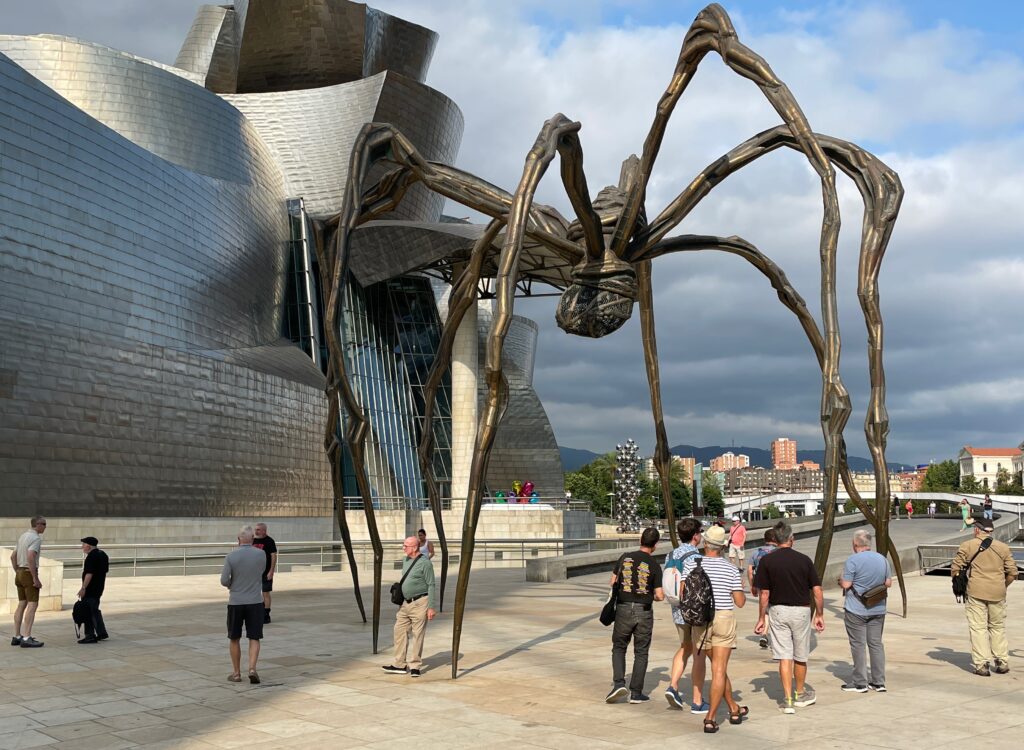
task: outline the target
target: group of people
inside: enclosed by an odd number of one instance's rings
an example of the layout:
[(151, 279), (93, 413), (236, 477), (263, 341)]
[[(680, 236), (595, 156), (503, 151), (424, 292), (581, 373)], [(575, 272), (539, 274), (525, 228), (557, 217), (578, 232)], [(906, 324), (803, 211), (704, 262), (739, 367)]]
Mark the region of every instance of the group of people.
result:
[[(673, 657), (665, 698), (670, 706), (703, 716), (705, 733), (719, 732), (718, 710), (725, 703), (730, 724), (740, 724), (750, 711), (736, 701), (727, 669), (738, 640), (735, 610), (747, 604), (741, 556), (733, 554), (737, 539), (718, 524), (704, 530), (698, 519), (686, 518), (676, 525), (681, 544), (666, 555), (664, 565), (679, 570), (677, 605), (671, 608), (680, 646)], [(759, 610), (754, 632), (776, 661), (782, 689), (781, 711), (787, 715), (816, 703), (817, 695), (806, 683), (812, 631), (825, 631), (822, 584), (811, 558), (793, 549), (793, 528), (782, 520), (764, 533), (764, 544), (752, 553), (745, 578)], [(670, 581), (653, 555), (660, 533), (651, 527), (642, 533), (639, 550), (625, 553), (617, 560), (610, 580), (617, 594), (612, 640), (612, 687), (605, 702), (645, 703), (650, 699), (644, 690), (654, 619), (653, 604), (666, 598), (663, 580)], [(852, 551), (837, 582), (843, 592), (845, 628), (854, 664), (848, 681), (840, 687), (844, 692), (886, 692), (884, 632), (887, 598), (892, 578), (887, 558), (872, 550), (872, 531), (860, 528), (852, 536)], [(976, 674), (1008, 671), (1004, 623), (1006, 586), (1017, 577), (1017, 568), (1007, 545), (992, 538), (992, 519), (980, 518), (974, 524), (974, 538), (962, 544), (953, 563), (953, 574), (971, 565), (966, 609)], [(693, 586), (695, 598), (702, 587), (710, 586), (715, 611), (710, 621), (698, 623), (685, 595), (686, 587)], [(680, 681), (691, 662), (692, 693), (687, 700), (680, 691)], [(632, 640), (635, 659), (627, 688), (626, 649)], [(706, 689), (707, 660), (711, 667), (710, 689)], [(729, 560), (722, 555), (728, 546)]]
[[(39, 572), (43, 536), (47, 527), (46, 517), (36, 516), (30, 520), (30, 529), (20, 536), (10, 557), (18, 600), (18, 604), (14, 612), (14, 633), (10, 643), (11, 647), (40, 648), (45, 644), (32, 635), (40, 595), (43, 585)], [(86, 536), (80, 540), (84, 557), (82, 573), (82, 584), (77, 593), (83, 629), (83, 637), (77, 640), (79, 644), (94, 644), (109, 638), (100, 607), (100, 601), (105, 589), (105, 582), (109, 567), (109, 559), (105, 552), (99, 549), (99, 540), (93, 536)]]

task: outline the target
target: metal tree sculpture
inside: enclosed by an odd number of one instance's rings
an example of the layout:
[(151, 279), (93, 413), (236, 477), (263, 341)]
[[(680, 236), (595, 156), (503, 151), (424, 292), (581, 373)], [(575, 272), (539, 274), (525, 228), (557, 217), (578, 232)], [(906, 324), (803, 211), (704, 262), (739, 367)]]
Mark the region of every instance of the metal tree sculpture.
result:
[[(353, 229), (394, 209), (414, 182), (493, 218), (453, 285), (449, 311), (425, 399), (429, 426), (436, 389), (449, 360), (456, 330), (475, 296), (485, 257), (493, 259), (493, 245), (502, 229), (505, 233), (495, 269), (496, 307), (486, 345), (485, 372), (487, 394), (478, 426), (465, 513), (453, 625), (452, 678), (458, 675), (459, 647), (488, 461), (509, 394), (502, 368), (502, 350), (511, 322), (523, 242), (541, 245), (573, 270), (556, 312), (557, 324), (570, 334), (598, 338), (619, 329), (638, 303), (656, 438), (655, 456), (672, 540), (676, 544), (670, 478), (670, 456), (663, 418), (651, 289), (651, 263), (656, 257), (673, 252), (715, 250), (741, 256), (767, 277), (782, 303), (795, 314), (815, 353), (822, 374), (821, 421), (825, 445), (824, 521), (814, 561), (820, 573), (825, 568), (832, 540), (838, 484), (841, 478), (851, 499), (876, 529), (879, 549), (890, 553), (902, 589), (902, 569), (888, 533), (889, 479), (884, 456), (888, 426), (882, 356), (882, 327), (877, 278), (904, 192), (897, 175), (877, 158), (852, 143), (813, 132), (792, 94), (763, 58), (740, 42), (726, 12), (716, 4), (701, 10), (685, 37), (674, 73), (658, 104), (640, 156), (625, 160), (618, 185), (606, 187), (591, 201), (584, 172), (578, 124), (559, 114), (545, 122), (526, 159), (519, 185), (511, 194), (465, 171), (424, 159), (408, 139), (388, 124), (367, 123), (353, 146), (344, 209), (319, 232), (318, 250), (329, 297), (325, 312), (330, 359), (327, 390), (331, 408), (326, 441), (332, 460), (342, 534), (348, 539), (340, 491), (339, 408), (346, 409), (345, 431), (374, 549), (374, 652), (377, 648), (382, 553), (363, 459), (368, 422), (349, 382), (340, 339), (340, 303), (348, 268), (350, 240)], [(821, 330), (780, 267), (742, 238), (669, 234), (722, 180), (780, 146), (801, 152), (817, 174), (824, 200), (819, 249), (821, 269)], [(647, 186), (669, 119), (706, 53), (716, 52), (730, 69), (755, 83), (785, 123), (753, 136), (707, 166), (649, 223), (644, 206)], [(840, 219), (833, 164), (854, 181), (864, 202), (857, 291), (867, 328), (870, 395), (864, 428), (876, 475), (876, 508), (867, 507), (857, 492), (848, 467), (843, 431), (852, 409), (839, 372), (840, 343), (836, 291), (836, 255)], [(562, 181), (576, 218), (570, 224), (555, 210), (533, 202), (538, 183), (557, 154), (560, 158)], [(446, 572), (447, 552), (435, 482), (427, 483), (443, 552), (442, 583)], [(370, 168), (381, 161), (395, 167), (360, 194)], [(426, 429), (419, 455), (424, 474), (430, 478), (430, 431)]]
[(640, 488), (638, 475), (640, 464), (637, 445), (631, 437), (625, 444), (617, 444), (616, 449), (616, 465), (613, 483), (614, 488), (619, 532), (630, 532), (640, 530), (639, 501)]

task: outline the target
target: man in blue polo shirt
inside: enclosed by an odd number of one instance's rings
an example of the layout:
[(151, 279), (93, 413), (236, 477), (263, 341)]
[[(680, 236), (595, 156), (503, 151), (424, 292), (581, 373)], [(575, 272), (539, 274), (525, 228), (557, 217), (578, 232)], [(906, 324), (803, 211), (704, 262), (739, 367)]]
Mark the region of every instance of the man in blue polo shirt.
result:
[[(885, 692), (885, 653), (882, 638), (887, 605), (887, 599), (868, 607), (863, 598), (864, 593), (883, 584), (888, 589), (892, 582), (886, 558), (871, 549), (872, 535), (868, 529), (860, 529), (854, 532), (852, 544), (853, 553), (847, 560), (839, 583), (844, 591), (845, 625), (851, 649), (853, 672), (851, 682), (842, 686), (842, 691), (864, 693), (870, 690)], [(867, 660), (865, 650), (870, 658), (870, 680), (867, 673)]]

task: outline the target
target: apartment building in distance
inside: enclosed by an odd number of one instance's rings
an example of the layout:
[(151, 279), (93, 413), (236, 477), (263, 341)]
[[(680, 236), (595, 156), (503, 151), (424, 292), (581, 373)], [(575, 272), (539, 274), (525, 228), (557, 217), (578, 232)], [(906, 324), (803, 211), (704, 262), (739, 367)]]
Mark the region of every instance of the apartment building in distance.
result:
[(749, 467), (740, 469), (732, 469), (725, 472), (725, 480), (723, 484), (723, 493), (727, 495), (772, 494), (783, 492), (815, 492), (823, 490), (823, 473), (819, 470), (813, 470), (802, 467), (789, 469), (768, 469), (761, 467)]
[(781, 437), (771, 442), (771, 450), (773, 466), (776, 469), (793, 469), (797, 467), (797, 441)]
[(1013, 448), (1002, 447), (994, 448), (980, 448), (965, 444), (958, 457), (961, 481), (966, 475), (973, 475), (985, 488), (996, 487), (998, 472), (1005, 468), (1011, 475), (1022, 469), (1022, 450), (1024, 442), (1019, 447)]
[(728, 472), (729, 470), (746, 468), (750, 466), (750, 460), (748, 456), (744, 454), (737, 455), (729, 451), (719, 456), (711, 459), (710, 464), (710, 469), (715, 472)]

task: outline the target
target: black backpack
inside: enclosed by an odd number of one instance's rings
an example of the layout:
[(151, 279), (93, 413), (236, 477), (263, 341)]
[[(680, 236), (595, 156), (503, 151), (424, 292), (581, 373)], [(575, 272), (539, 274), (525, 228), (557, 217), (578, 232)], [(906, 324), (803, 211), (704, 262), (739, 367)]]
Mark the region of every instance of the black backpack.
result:
[(989, 548), (992, 542), (992, 537), (988, 537), (981, 542), (981, 544), (978, 549), (968, 562), (952, 579), (952, 590), (957, 602), (962, 603), (966, 601), (970, 570), (975, 559), (979, 554)]
[(702, 557), (698, 556), (695, 561), (695, 568), (685, 580), (683, 593), (680, 597), (679, 611), (685, 623), (692, 626), (704, 626), (709, 624), (713, 621), (715, 614), (715, 608), (712, 584), (706, 572), (702, 567)]

